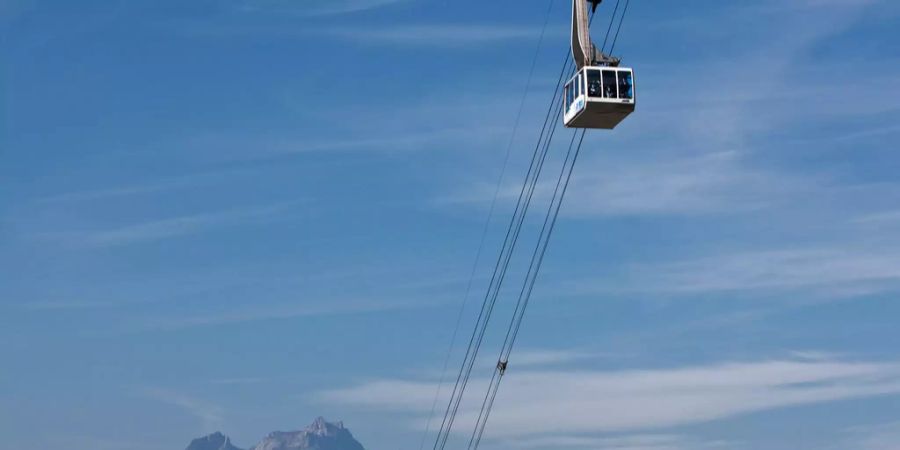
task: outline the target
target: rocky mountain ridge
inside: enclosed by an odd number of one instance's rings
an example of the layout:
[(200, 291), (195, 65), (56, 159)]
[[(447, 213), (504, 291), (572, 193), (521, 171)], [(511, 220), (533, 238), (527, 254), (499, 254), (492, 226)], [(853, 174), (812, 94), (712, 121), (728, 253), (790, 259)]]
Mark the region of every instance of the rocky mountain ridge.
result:
[(242, 450), (232, 445), (229, 438), (218, 432), (207, 436), (193, 440), (187, 448), (186, 450)]
[[(320, 416), (310, 425), (300, 431), (286, 432), (277, 431), (270, 433), (259, 443), (249, 450), (366, 450), (344, 426), (342, 422), (332, 423), (328, 422)], [(186, 450), (242, 450), (232, 445), (230, 439), (221, 433), (217, 432), (205, 437), (193, 440)]]

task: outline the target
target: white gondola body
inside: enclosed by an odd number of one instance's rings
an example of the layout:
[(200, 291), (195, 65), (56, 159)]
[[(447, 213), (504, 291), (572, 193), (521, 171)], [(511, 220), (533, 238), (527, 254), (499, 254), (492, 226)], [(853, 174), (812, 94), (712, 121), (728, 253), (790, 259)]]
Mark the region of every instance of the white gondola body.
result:
[(564, 109), (564, 123), (567, 128), (613, 129), (630, 114), (635, 111), (636, 97), (633, 70), (629, 68), (602, 66), (585, 66), (565, 86), (563, 95)]

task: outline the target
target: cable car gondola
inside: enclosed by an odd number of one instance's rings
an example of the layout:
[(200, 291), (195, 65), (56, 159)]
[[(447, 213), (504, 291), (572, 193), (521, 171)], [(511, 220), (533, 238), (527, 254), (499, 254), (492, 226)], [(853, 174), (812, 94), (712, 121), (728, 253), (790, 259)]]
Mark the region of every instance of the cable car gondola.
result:
[(635, 109), (635, 96), (633, 70), (628, 68), (601, 66), (585, 66), (565, 85), (564, 98), (564, 122), (566, 127), (579, 128), (613, 129)]
[(603, 0), (573, 0), (572, 51), (578, 70), (565, 86), (563, 95), (564, 107), (563, 119), (566, 127), (573, 128), (613, 129), (630, 114), (635, 110), (636, 99), (633, 69), (619, 66), (619, 59), (604, 54), (591, 42), (587, 9), (587, 2), (591, 2), (594, 8)]

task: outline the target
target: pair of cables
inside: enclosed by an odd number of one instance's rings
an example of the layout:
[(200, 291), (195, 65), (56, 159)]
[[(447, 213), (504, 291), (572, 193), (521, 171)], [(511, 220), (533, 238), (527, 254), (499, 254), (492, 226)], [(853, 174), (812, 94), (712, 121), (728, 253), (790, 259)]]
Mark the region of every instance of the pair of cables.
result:
[(540, 271), (566, 193), (586, 134), (586, 130), (575, 130), (572, 135), (568, 148), (539, 236), (538, 241), (533, 251), (524, 283), (519, 293), (517, 303), (502, 346), (496, 367), (480, 409), (475, 428), (469, 440), (468, 449), (473, 450), (477, 449), (481, 441), (503, 377), (508, 367), (509, 359), (516, 341)]
[[(609, 50), (607, 54), (612, 55), (616, 45), (626, 15), (630, 4), (630, 0), (625, 0), (624, 8), (620, 17), (619, 18), (619, 22)], [(621, 0), (617, 0), (613, 13), (610, 20), (601, 50), (603, 53), (609, 40), (610, 34), (614, 25), (621, 2)]]
[[(563, 104), (560, 95), (564, 81), (573, 70), (571, 59), (567, 53), (548, 107), (514, 211), (497, 261), (471, 338), (433, 450), (444, 450), (448, 441), (476, 360), (488, 328), (488, 323), (494, 310), (522, 231), (525, 220), (538, 187), (538, 183), (551, 149), (554, 137), (561, 124), (557, 119), (561, 116)], [(580, 148), (586, 131), (580, 130), (581, 138), (575, 148), (576, 129), (573, 135), (538, 241), (530, 263), (525, 282), (520, 292), (514, 314), (508, 327), (498, 363), (481, 407), (475, 427), (469, 441), (468, 449), (476, 449), (480, 443), (511, 351), (518, 334), (531, 293), (562, 201), (563, 193), (562, 186), (567, 186), (575, 160), (573, 156)]]
[[(516, 248), (556, 132), (561, 126), (557, 119), (561, 116), (563, 104), (560, 94), (567, 74), (574, 72), (568, 52), (554, 90), (522, 187), (497, 260), (471, 336), (432, 450), (445, 450), (455, 422), (468, 384)], [(530, 302), (534, 287), (543, 262), (586, 134), (586, 130), (575, 130), (572, 135), (534, 250), (508, 327), (488, 389), (481, 404), (474, 429), (468, 441), (468, 450), (476, 450), (481, 442), (515, 343), (519, 335), (526, 310)], [(540, 41), (533, 60), (526, 88), (507, 150), (501, 174), (481, 240), (475, 264), (466, 292), (468, 296), (500, 190), (513, 143), (518, 127), (553, 4), (551, 0)], [(443, 374), (419, 450), (424, 447), (444, 381)], [(626, 0), (609, 53), (614, 50), (630, 1)], [(605, 48), (618, 12), (621, 0), (617, 1), (604, 41)], [(465, 301), (458, 317), (453, 339), (455, 343), (465, 307)], [(453, 349), (452, 343), (443, 367), (446, 372)]]
[(536, 145), (511, 219), (508, 225), (500, 253), (494, 267), (485, 296), (459, 372), (450, 397), (433, 450), (444, 450), (446, 446), (459, 411), (463, 396), (470, 380), (472, 372), (505, 280), (529, 210), (550, 150), (552, 141), (558, 127), (558, 121), (554, 120), (560, 115), (562, 104), (559, 94), (569, 63), (568, 54), (566, 61), (561, 71)]

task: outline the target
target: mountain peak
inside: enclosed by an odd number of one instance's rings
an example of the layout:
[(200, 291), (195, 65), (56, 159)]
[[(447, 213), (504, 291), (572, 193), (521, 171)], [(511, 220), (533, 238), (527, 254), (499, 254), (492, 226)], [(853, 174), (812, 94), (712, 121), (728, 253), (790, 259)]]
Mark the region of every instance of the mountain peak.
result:
[(252, 450), (365, 450), (362, 446), (344, 426), (342, 422), (331, 423), (319, 416), (314, 422), (301, 431), (287, 432), (272, 432)]
[[(330, 423), (324, 417), (319, 417), (301, 431), (285, 432), (271, 432), (258, 444), (251, 450), (365, 450), (363, 446), (356, 440), (342, 422)], [(229, 438), (219, 432), (193, 440), (186, 450), (241, 450), (232, 445)]]
[(241, 450), (231, 444), (230, 438), (224, 435), (220, 431), (207, 436), (193, 440), (186, 450)]
[(329, 423), (325, 418), (320, 416), (316, 420), (303, 431), (322, 436), (331, 435), (335, 435), (341, 431), (339, 430), (344, 430), (343, 422)]

